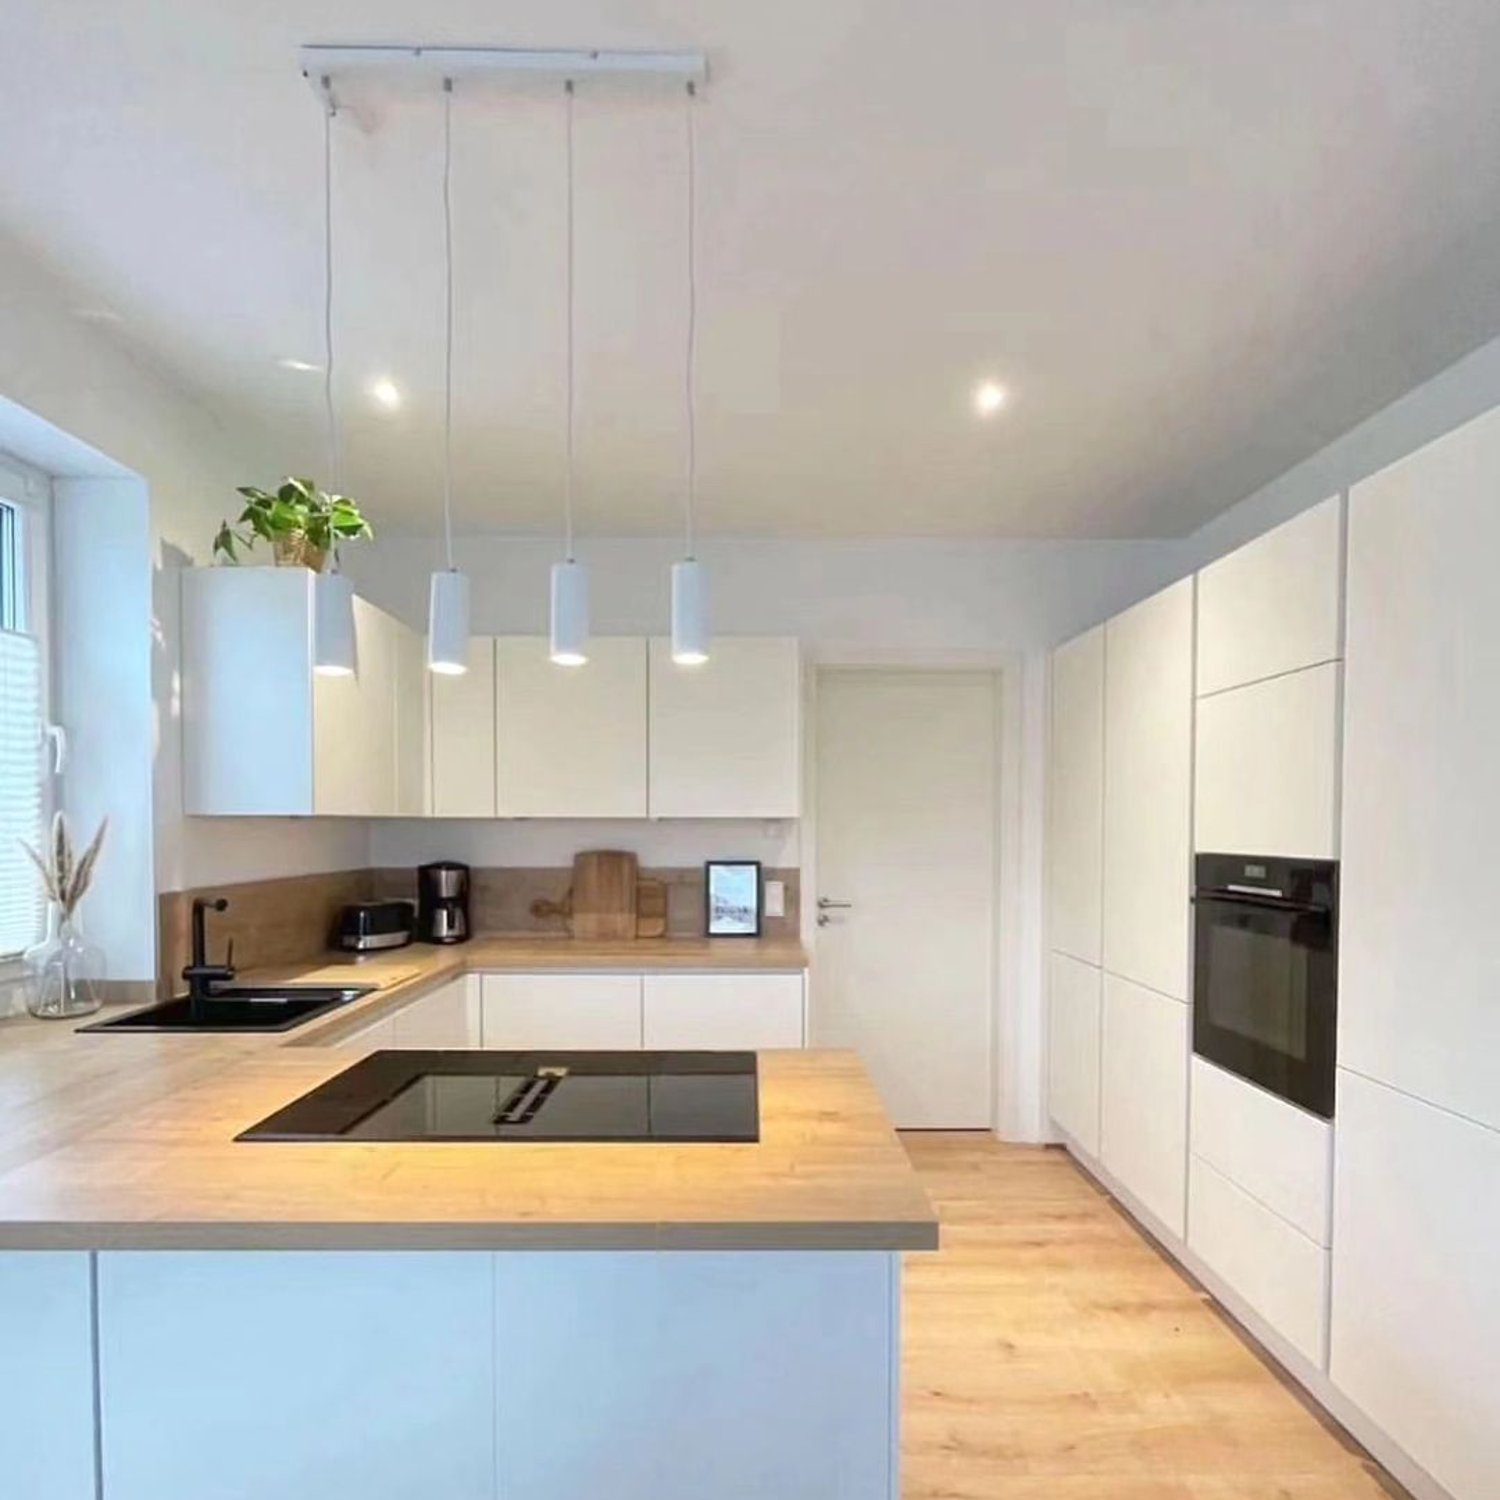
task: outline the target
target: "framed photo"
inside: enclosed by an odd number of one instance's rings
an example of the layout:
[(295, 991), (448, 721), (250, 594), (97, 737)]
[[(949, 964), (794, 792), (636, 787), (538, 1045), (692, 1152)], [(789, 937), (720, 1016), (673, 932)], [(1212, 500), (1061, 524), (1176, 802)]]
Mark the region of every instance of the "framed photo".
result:
[(706, 863), (706, 931), (709, 936), (730, 936), (759, 937), (762, 930), (762, 886), (760, 861), (710, 861)]

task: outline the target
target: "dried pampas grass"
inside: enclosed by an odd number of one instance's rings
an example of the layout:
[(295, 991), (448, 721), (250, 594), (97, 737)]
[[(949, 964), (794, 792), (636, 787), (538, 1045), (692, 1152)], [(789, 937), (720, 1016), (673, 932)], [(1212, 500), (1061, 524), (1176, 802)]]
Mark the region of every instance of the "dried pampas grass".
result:
[(103, 819), (96, 833), (81, 855), (76, 858), (70, 827), (64, 814), (59, 811), (54, 817), (45, 856), (23, 840), (23, 847), (39, 871), (47, 897), (59, 907), (64, 918), (70, 918), (89, 889), (108, 826), (108, 818)]

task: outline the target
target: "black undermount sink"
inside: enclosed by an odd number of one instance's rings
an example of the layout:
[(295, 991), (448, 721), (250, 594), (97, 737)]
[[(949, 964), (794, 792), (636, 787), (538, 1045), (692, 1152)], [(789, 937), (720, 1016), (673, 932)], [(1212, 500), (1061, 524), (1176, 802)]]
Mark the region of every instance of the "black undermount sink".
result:
[(225, 986), (198, 1000), (185, 995), (132, 1013), (79, 1028), (87, 1032), (284, 1032), (371, 992), (371, 987), (319, 987), (315, 986), (238, 988)]

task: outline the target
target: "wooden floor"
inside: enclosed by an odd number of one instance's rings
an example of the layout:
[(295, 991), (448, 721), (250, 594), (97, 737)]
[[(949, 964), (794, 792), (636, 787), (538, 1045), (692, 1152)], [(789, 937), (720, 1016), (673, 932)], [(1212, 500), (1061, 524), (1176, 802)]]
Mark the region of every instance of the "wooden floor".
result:
[(1224, 1318), (1060, 1150), (1004, 1146), (981, 1134), (920, 1133), (904, 1138), (943, 1220), (943, 1251), (908, 1257), (904, 1343), (904, 1496), (909, 1500), (1385, 1500), (1397, 1491), (1343, 1436), (1322, 1421), (1232, 1330)]

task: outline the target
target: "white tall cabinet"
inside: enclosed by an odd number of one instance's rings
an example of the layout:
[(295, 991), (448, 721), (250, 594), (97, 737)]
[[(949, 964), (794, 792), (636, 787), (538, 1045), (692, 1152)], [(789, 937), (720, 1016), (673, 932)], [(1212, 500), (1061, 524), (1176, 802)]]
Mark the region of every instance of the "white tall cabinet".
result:
[(1500, 1427), (1493, 1404), (1500, 1380), (1500, 1024), (1500, 950), (1493, 939), (1496, 847), (1500, 845), (1500, 638), (1495, 605), (1494, 560), (1500, 549), (1500, 413), (1499, 409), (1476, 419), (1352, 489), (1349, 508), (1339, 1017), (1331, 1373), (1338, 1386), (1461, 1500), (1500, 1495)]

